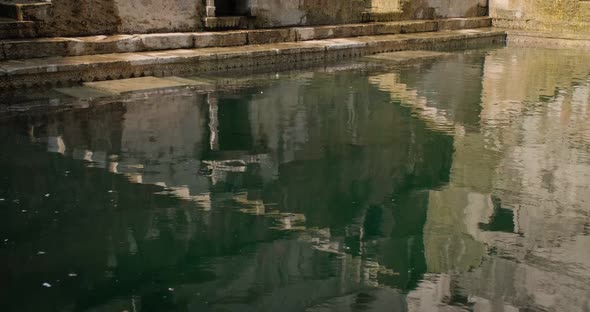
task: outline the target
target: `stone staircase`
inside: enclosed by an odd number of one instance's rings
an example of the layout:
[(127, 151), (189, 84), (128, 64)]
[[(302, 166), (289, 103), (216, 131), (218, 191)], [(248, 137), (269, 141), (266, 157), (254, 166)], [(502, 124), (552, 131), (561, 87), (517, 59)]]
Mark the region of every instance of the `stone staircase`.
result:
[(44, 1), (34, 0), (2, 0), (0, 3), (0, 39), (13, 38), (31, 38), (37, 36), (37, 21), (45, 19), (48, 15), (52, 5), (51, 0)]
[(36, 37), (37, 32), (36, 31), (35, 23), (30, 21), (19, 21), (15, 19), (9, 18), (0, 17), (0, 38), (31, 38)]
[(241, 70), (270, 66), (274, 68), (285, 68), (304, 65), (319, 64), (379, 53), (408, 50), (451, 49), (460, 49), (504, 42), (506, 38), (506, 31), (490, 28), (492, 20), (488, 17), (420, 20), (269, 29), (255, 29), (206, 32), (163, 33), (128, 35), (10, 39), (0, 40), (0, 89), (59, 84), (66, 85), (84, 82), (153, 76), (192, 75), (214, 71)]
[(450, 30), (483, 28), (491, 26), (491, 17), (479, 17), (477, 18), (460, 18), (433, 20), (423, 20), (335, 25), (327, 26), (298, 27), (274, 29), (242, 30), (184, 33), (163, 33), (127, 35), (72, 37), (37, 38), (16, 40), (12, 39), (0, 40), (0, 60), (14, 60), (61, 56), (62, 57), (119, 53), (141, 52), (167, 50), (224, 47), (236, 47), (240, 46), (294, 42), (366, 36), (404, 34), (413, 34), (427, 32), (436, 32)]

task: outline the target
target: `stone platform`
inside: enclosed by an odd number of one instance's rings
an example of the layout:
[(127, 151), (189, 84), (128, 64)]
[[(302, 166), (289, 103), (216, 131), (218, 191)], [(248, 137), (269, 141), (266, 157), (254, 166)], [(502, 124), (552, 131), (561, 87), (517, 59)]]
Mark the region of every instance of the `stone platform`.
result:
[[(130, 38), (107, 37), (103, 43), (94, 46), (96, 50), (77, 50), (70, 47), (61, 51), (67, 56), (36, 57), (37, 51), (45, 51), (50, 47), (63, 45), (69, 47), (62, 40), (69, 42), (72, 38), (37, 39), (20, 41), (19, 52), (23, 59), (10, 59), (10, 43), (3, 42), (4, 61), (0, 61), (0, 89), (41, 85), (60, 85), (84, 82), (148, 76), (192, 75), (198, 73), (270, 66), (282, 66), (287, 67), (303, 63), (318, 63), (386, 52), (407, 50), (458, 49), (505, 41), (505, 31), (488, 28), (468, 27), (488, 24), (490, 19), (482, 18), (430, 21), (359, 24), (364, 26), (345, 25), (267, 30), (235, 31), (191, 34), (189, 41), (180, 34), (165, 34), (143, 35), (140, 40), (144, 44), (139, 46), (121, 44)], [(155, 44), (145, 52), (148, 40), (167, 42), (165, 51), (157, 51), (163, 45)], [(75, 50), (82, 55), (69, 55)], [(108, 53), (111, 48), (118, 52)], [(50, 55), (61, 55), (55, 51)], [(132, 47), (140, 47), (141, 52)]]

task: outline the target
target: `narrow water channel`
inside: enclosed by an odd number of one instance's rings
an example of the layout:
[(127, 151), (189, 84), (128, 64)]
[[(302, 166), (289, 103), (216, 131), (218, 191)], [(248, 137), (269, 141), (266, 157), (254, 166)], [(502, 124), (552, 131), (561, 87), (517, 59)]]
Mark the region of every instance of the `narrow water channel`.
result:
[[(374, 66), (377, 60), (359, 62), (357, 66), (301, 71), (231, 88), (204, 93), (187, 90), (121, 98), (97, 105), (84, 105), (84, 99), (69, 98), (79, 105), (66, 109), (52, 108), (43, 113), (25, 111), (0, 119), (0, 311), (496, 311), (589, 311), (590, 301), (590, 55), (584, 51), (529, 49), (511, 47), (459, 52), (410, 64)], [(35, 98), (51, 97), (52, 91)]]

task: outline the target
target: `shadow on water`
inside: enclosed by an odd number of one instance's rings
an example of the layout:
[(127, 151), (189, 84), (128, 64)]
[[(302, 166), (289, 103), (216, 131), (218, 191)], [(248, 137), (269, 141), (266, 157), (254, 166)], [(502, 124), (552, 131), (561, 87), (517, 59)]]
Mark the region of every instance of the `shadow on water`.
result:
[[(574, 53), (569, 59), (552, 63), (559, 51), (532, 52), (512, 48), (458, 53), (454, 57), (427, 61), (378, 71), (354, 70), (306, 72), (233, 91), (215, 91), (207, 93), (172, 92), (122, 100), (102, 105), (37, 114), (21, 114), (0, 124), (0, 278), (3, 291), (0, 300), (7, 310), (32, 311), (277, 311), (436, 311), (440, 309), (490, 311), (514, 308), (555, 309), (542, 295), (573, 284), (556, 295), (558, 302), (570, 301), (571, 312), (582, 306), (589, 287), (579, 276), (587, 276), (590, 267), (579, 247), (587, 242), (589, 217), (584, 189), (588, 189), (590, 128), (581, 115), (588, 112), (589, 69), (574, 66), (587, 58)], [(552, 72), (552, 81), (528, 74), (519, 87), (506, 81), (510, 76), (536, 69)], [(538, 286), (548, 275), (556, 282), (542, 289)], [(571, 257), (553, 257), (555, 249)], [(559, 109), (556, 119), (547, 119)], [(538, 120), (546, 125), (539, 131)]]

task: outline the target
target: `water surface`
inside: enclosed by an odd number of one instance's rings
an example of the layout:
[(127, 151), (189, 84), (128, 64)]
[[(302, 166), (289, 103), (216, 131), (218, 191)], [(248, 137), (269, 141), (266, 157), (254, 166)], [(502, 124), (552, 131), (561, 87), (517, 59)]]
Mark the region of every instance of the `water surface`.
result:
[[(590, 302), (590, 55), (582, 51), (509, 48), (460, 52), (417, 63), (396, 66), (374, 60), (330, 68), (254, 77), (239, 87), (202, 92), (190, 89), (140, 94), (89, 104), (87, 99), (55, 97), (55, 90), (8, 97), (15, 108), (23, 101), (58, 104), (6, 115), (0, 122), (0, 302), (3, 311), (589, 311)], [(76, 105), (61, 108), (63, 100)]]

